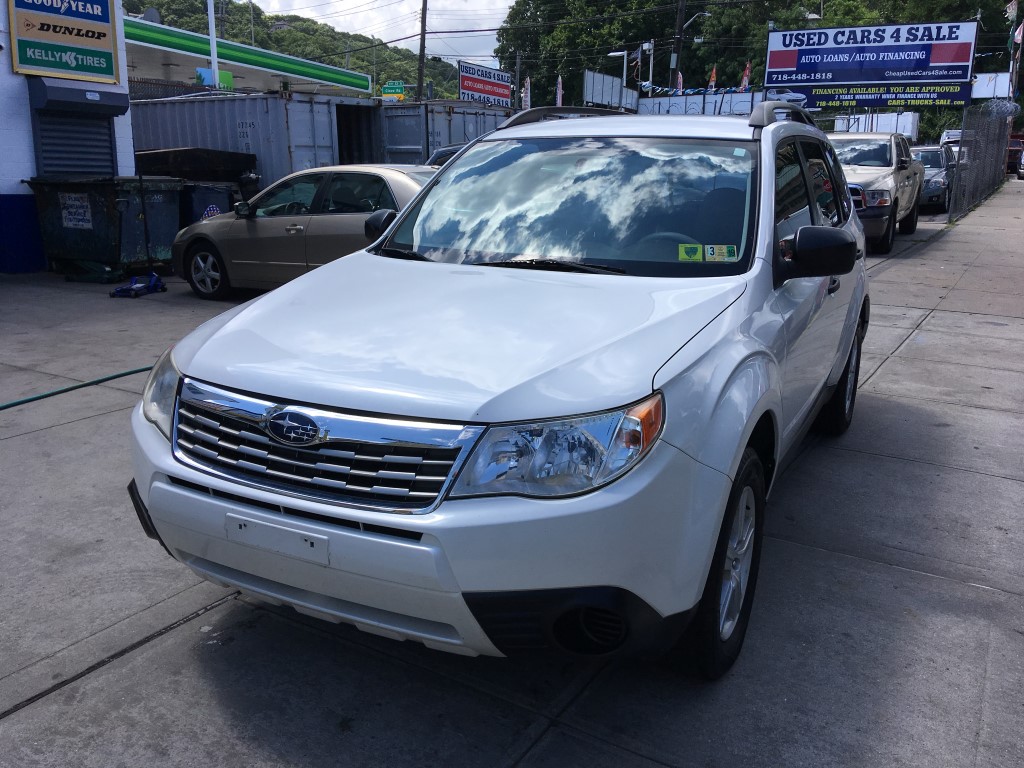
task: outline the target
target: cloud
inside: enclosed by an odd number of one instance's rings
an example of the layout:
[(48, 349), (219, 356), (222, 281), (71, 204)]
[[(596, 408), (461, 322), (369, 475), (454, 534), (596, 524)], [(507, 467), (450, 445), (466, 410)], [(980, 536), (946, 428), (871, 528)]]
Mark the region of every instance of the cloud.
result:
[[(300, 15), (332, 26), (340, 31), (374, 37), (386, 41), (409, 36), (415, 36), (393, 44), (418, 53), (419, 43), (421, 0), (258, 0), (258, 4), (266, 13)], [(511, 0), (499, 0), (485, 9), (475, 0), (429, 0), (427, 15), (427, 32), (455, 30), (479, 30), (499, 28), (506, 17)], [(486, 66), (498, 66), (492, 54), (497, 44), (495, 32), (470, 32), (465, 34), (445, 35), (428, 34), (426, 44), (427, 56), (437, 56), (453, 63), (461, 58)]]

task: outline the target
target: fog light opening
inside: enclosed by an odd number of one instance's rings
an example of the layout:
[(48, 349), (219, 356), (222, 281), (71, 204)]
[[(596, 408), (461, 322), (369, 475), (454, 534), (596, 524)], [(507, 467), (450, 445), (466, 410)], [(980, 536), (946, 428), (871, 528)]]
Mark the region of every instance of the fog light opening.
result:
[(552, 628), (554, 638), (561, 647), (573, 653), (589, 655), (599, 655), (609, 653), (621, 647), (625, 641), (628, 633), (628, 625), (624, 617), (612, 610), (606, 608), (593, 606), (579, 606), (563, 613), (555, 622)]

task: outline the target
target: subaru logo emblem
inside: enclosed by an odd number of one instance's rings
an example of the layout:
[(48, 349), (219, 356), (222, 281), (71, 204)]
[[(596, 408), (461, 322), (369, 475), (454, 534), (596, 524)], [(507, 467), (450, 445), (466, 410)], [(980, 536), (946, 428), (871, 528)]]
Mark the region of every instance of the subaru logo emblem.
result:
[(282, 411), (274, 414), (267, 421), (266, 430), (272, 437), (284, 444), (298, 446), (313, 443), (319, 436), (319, 427), (313, 419), (300, 412)]

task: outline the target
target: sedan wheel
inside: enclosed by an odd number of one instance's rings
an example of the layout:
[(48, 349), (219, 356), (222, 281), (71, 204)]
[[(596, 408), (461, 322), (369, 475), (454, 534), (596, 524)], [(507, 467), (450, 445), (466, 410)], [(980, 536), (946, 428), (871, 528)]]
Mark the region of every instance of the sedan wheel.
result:
[(219, 299), (224, 297), (231, 288), (223, 261), (219, 254), (212, 246), (201, 245), (193, 247), (189, 252), (185, 261), (185, 277), (194, 292), (200, 297), (206, 299)]

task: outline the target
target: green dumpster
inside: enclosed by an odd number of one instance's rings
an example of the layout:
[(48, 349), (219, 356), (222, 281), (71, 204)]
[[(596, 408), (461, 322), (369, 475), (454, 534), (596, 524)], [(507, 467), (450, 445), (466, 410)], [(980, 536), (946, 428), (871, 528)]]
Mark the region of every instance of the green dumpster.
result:
[(110, 282), (123, 279), (126, 275), (170, 270), (171, 246), (179, 227), (179, 207), (182, 181), (174, 177), (37, 177), (28, 182), (34, 192), (45, 254), (51, 268), (71, 280)]

